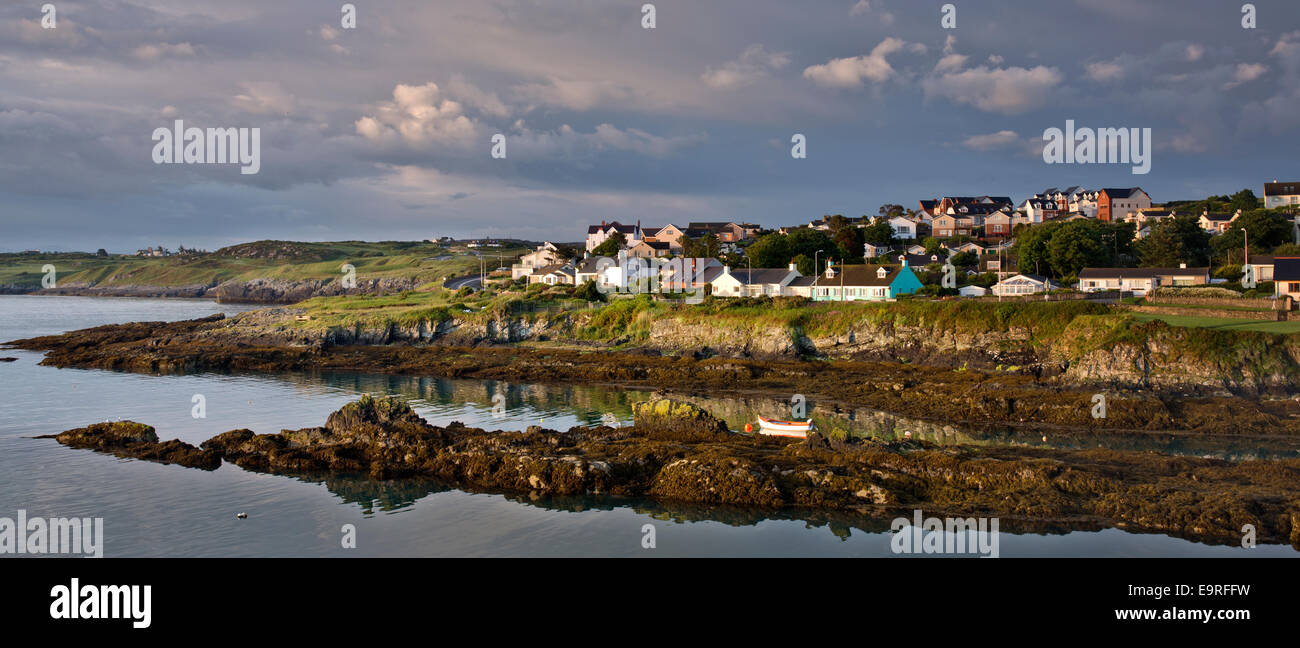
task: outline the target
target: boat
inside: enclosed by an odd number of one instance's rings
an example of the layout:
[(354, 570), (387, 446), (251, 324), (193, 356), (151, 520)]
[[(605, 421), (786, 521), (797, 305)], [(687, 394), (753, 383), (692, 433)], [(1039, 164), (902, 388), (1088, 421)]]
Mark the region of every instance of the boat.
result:
[(804, 421), (789, 421), (770, 419), (762, 416), (758, 416), (759, 426), (759, 432), (766, 435), (783, 436), (805, 438), (808, 431), (813, 428), (813, 423), (811, 419)]

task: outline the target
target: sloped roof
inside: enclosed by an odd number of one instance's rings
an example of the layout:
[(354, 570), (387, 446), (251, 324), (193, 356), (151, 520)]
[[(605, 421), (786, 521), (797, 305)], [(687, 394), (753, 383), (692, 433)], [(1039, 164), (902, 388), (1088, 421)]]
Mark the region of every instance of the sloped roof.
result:
[(1101, 190), (1107, 194), (1111, 199), (1120, 198), (1129, 198), (1138, 192), (1146, 193), (1139, 187), (1132, 187), (1130, 188), (1105, 188)]
[(731, 276), (742, 284), (747, 285), (774, 284), (782, 282), (791, 271), (787, 268), (733, 268), (729, 271)]
[(1281, 182), (1265, 183), (1265, 196), (1292, 195), (1300, 194), (1300, 180), (1293, 182)]
[(1300, 257), (1276, 257), (1274, 260), (1274, 279), (1282, 281), (1293, 281), (1300, 280)]
[[(813, 285), (818, 286), (837, 287), (842, 285), (846, 287), (875, 286), (887, 286), (891, 284), (901, 271), (901, 266), (887, 265), (850, 265), (836, 268), (835, 277), (827, 278), (824, 272), (817, 275), (817, 278)], [(887, 272), (883, 278), (878, 276), (878, 269), (884, 267)]]

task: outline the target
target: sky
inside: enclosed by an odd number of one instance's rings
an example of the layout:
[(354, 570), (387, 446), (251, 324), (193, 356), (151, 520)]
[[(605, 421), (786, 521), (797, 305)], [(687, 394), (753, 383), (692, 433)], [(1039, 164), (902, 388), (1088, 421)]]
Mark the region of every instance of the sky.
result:
[[(1243, 28), (1242, 3), (1222, 0), (957, 0), (946, 17), (941, 2), (906, 0), (657, 0), (653, 29), (644, 28), (643, 0), (354, 0), (355, 28), (344, 27), (344, 2), (316, 0), (54, 0), (54, 29), (45, 29), (41, 1), (7, 0), (0, 5), (0, 252), (26, 249), (131, 251), (150, 245), (214, 248), (250, 240), (411, 240), (453, 236), (578, 241), (600, 220), (653, 224), (735, 220), (774, 226), (802, 223), (826, 214), (873, 215), (885, 202), (910, 206), (941, 195), (1008, 195), (1018, 202), (1047, 187), (1143, 187), (1156, 202), (1251, 190), (1262, 196), (1265, 181), (1300, 179), (1300, 1), (1257, 0), (1253, 28)], [(245, 175), (236, 164), (155, 164), (153, 131), (178, 121), (197, 128), (258, 128), (261, 168)], [(1045, 130), (1076, 127), (1152, 129), (1151, 172), (1135, 176), (1129, 164), (1047, 164), (1041, 155)], [(791, 156), (793, 135), (806, 138), (806, 158)], [(491, 155), (496, 134), (505, 136), (505, 158)]]

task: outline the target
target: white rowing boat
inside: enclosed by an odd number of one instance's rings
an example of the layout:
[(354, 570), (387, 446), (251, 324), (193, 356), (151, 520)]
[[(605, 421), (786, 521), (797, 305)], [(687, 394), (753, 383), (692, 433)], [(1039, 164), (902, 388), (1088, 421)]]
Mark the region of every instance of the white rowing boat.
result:
[(814, 427), (811, 419), (804, 421), (786, 421), (766, 418), (762, 416), (758, 416), (759, 425), (760, 427), (759, 432), (768, 435), (796, 437), (805, 438), (808, 431)]

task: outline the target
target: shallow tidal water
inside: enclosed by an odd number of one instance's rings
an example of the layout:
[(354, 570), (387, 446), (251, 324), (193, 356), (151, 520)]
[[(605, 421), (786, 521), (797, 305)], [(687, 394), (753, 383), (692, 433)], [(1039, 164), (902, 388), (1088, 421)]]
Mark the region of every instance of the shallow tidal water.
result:
[[(229, 464), (211, 472), (113, 457), (30, 438), (106, 420), (129, 419), (155, 426), (161, 439), (178, 438), (193, 444), (230, 429), (249, 428), (260, 434), (323, 424), (329, 413), (364, 393), (400, 395), (435, 426), (455, 421), (489, 429), (517, 430), (536, 423), (556, 429), (595, 424), (608, 414), (626, 423), (633, 402), (649, 397), (643, 392), (585, 386), (509, 384), (487, 381), (332, 373), (252, 375), (206, 373), (168, 376), (38, 366), (40, 353), (0, 349), (0, 355), (18, 359), (0, 364), (0, 517), (14, 518), (20, 508), (33, 517), (103, 517), (106, 556), (631, 556), (803, 556), (892, 557), (888, 521), (796, 511), (773, 512), (624, 500), (600, 497), (529, 500), (526, 496), (466, 492), (419, 480), (376, 483), (343, 475), (320, 482), (250, 472)], [(191, 300), (24, 296), (0, 296), (0, 341), (128, 321), (185, 319), (254, 308)], [(1001, 557), (1072, 556), (1137, 556), (1299, 557), (1287, 546), (1232, 547), (1207, 545), (1157, 534), (1136, 534), (1118, 530), (1015, 533), (1004, 523), (998, 542)], [(870, 412), (817, 411), (811, 411), (822, 427), (839, 424), (856, 433), (898, 435), (905, 429), (942, 442), (1029, 443), (1038, 432), (977, 432), (939, 424), (901, 420)], [(783, 404), (769, 399), (721, 398), (700, 402), (738, 428), (755, 413), (779, 414)], [(1152, 444), (1167, 451), (1228, 456), (1289, 455), (1290, 449), (1237, 446), (1209, 450), (1174, 439), (1153, 437), (1122, 444)], [(356, 549), (342, 548), (342, 526), (356, 526)], [(205, 398), (206, 418), (193, 418), (194, 395)], [(645, 524), (654, 525), (655, 548), (642, 547)], [(1110, 443), (1104, 437), (1060, 441), (1060, 445)], [(505, 412), (494, 416), (493, 395), (505, 395)]]

